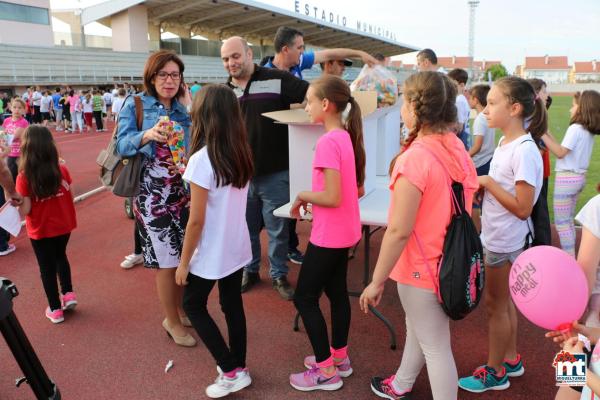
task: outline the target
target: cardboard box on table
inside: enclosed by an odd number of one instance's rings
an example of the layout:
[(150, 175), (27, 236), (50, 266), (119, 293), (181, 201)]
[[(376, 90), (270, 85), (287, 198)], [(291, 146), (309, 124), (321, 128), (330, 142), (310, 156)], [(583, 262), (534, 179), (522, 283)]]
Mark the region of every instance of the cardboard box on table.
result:
[[(400, 124), (399, 119), (399, 107), (376, 108), (377, 104), (375, 92), (354, 92), (353, 96), (361, 107), (362, 115), (364, 144), (366, 153), (365, 184), (365, 195), (376, 189), (376, 177), (381, 169), (378, 164), (387, 166), (384, 174), (387, 174), (387, 168), (392, 158), (398, 153)], [(311, 123), (308, 115), (303, 109), (295, 109), (262, 114), (280, 123), (289, 125), (289, 160), (290, 182), (290, 201), (294, 200), (300, 191), (311, 190), (312, 184), (312, 162), (317, 141), (325, 132), (324, 125)], [(276, 215), (288, 214), (290, 204), (277, 211)], [(393, 129), (397, 138), (395, 147), (391, 144), (393, 140)], [(397, 112), (398, 118), (394, 117)]]

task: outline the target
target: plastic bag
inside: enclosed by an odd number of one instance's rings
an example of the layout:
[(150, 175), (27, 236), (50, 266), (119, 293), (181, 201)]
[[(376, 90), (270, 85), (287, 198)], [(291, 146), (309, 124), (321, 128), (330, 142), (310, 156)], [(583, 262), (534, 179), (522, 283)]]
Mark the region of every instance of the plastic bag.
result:
[(351, 91), (377, 91), (377, 97), (378, 107), (392, 106), (397, 101), (398, 93), (397, 80), (393, 73), (380, 65), (376, 65), (372, 67), (365, 65), (362, 69), (357, 78), (350, 86)]

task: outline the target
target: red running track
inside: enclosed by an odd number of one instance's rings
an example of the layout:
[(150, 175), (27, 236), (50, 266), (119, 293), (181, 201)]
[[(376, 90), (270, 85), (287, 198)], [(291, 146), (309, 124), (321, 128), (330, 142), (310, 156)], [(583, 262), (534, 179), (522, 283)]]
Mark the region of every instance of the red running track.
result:
[[(216, 378), (215, 366), (207, 350), (201, 345), (191, 349), (178, 347), (167, 337), (161, 326), (162, 317), (154, 285), (154, 272), (140, 267), (125, 271), (119, 267), (122, 257), (132, 251), (132, 222), (124, 216), (122, 199), (104, 191), (77, 204), (78, 228), (73, 232), (68, 249), (79, 306), (62, 324), (52, 325), (43, 315), (46, 302), (33, 252), (24, 232), (14, 240), (18, 250), (0, 261), (0, 275), (12, 279), (21, 293), (14, 301), (14, 309), (48, 374), (57, 384), (65, 400), (110, 399), (144, 400), (149, 399), (205, 399), (204, 388)], [(339, 391), (324, 393), (301, 393), (288, 386), (288, 374), (303, 370), (303, 357), (311, 352), (308, 340), (303, 330), (292, 332), (292, 323), (295, 313), (292, 302), (282, 301), (266, 279), (266, 269), (262, 268), (263, 283), (244, 295), (248, 327), (248, 363), (253, 379), (251, 387), (229, 397), (235, 399), (375, 399), (369, 388), (370, 376), (393, 374), (401, 359), (404, 336), (403, 314), (393, 283), (388, 282), (380, 309), (392, 322), (398, 331), (399, 350), (390, 351), (388, 333), (382, 324), (371, 315), (360, 314), (356, 298), (351, 299), (353, 315), (350, 337), (350, 352), (355, 372)], [(543, 337), (543, 331), (520, 318), (519, 341), (526, 368), (524, 377), (512, 379), (510, 390), (476, 395), (459, 391), (459, 399), (553, 399), (555, 391), (552, 359), (558, 348)], [(57, 134), (57, 142), (74, 178), (77, 195), (97, 187), (96, 154), (107, 143), (109, 132), (78, 135)], [(453, 349), (460, 376), (467, 374), (486, 360), (487, 343), (485, 313), (481, 307), (465, 320), (451, 323)], [(14, 388), (14, 379), (22, 374), (4, 342), (0, 340), (0, 400), (33, 399), (32, 391), (26, 386)], [(350, 265), (349, 286), (357, 291), (360, 287), (363, 254), (361, 249)], [(425, 368), (414, 386), (414, 399), (432, 399)], [(222, 328), (224, 321), (214, 292), (209, 309)], [(378, 233), (373, 236), (371, 266), (375, 263), (382, 235)], [(298, 223), (302, 246), (306, 245), (310, 227), (307, 223)], [(295, 284), (298, 267), (290, 263), (290, 280)], [(165, 375), (164, 368), (169, 359), (174, 361), (174, 367)]]

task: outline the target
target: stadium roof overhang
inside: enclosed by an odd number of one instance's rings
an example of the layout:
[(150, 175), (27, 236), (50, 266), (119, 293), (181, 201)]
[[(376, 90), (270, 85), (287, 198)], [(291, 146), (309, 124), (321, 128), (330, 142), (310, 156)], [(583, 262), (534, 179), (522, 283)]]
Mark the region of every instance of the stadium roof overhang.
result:
[(392, 33), (387, 38), (384, 30), (381, 35), (360, 31), (328, 21), (307, 16), (303, 13), (286, 10), (250, 0), (113, 0), (84, 9), (82, 13), (82, 24), (98, 21), (110, 25), (109, 17), (136, 5), (146, 5), (148, 14), (148, 23), (160, 26), (167, 31), (172, 27), (184, 28), (210, 39), (223, 39), (236, 35), (241, 36), (254, 43), (268, 44), (272, 42), (274, 33), (279, 26), (289, 26), (303, 31), (306, 44), (323, 48), (347, 47), (366, 51), (372, 54), (377, 53), (389, 56), (415, 51), (417, 47), (398, 42), (392, 38)]

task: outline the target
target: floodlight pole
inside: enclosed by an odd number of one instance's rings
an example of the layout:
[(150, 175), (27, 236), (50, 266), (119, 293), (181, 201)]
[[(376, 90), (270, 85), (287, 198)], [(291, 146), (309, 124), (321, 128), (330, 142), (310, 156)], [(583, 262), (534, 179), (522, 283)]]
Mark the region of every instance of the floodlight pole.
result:
[(469, 36), (468, 55), (470, 59), (469, 63), (469, 67), (472, 80), (474, 77), (473, 63), (474, 61), (474, 53), (475, 31), (475, 22), (476, 16), (475, 12), (478, 5), (480, 1), (478, 0), (468, 0), (468, 4), (470, 9), (469, 26)]

